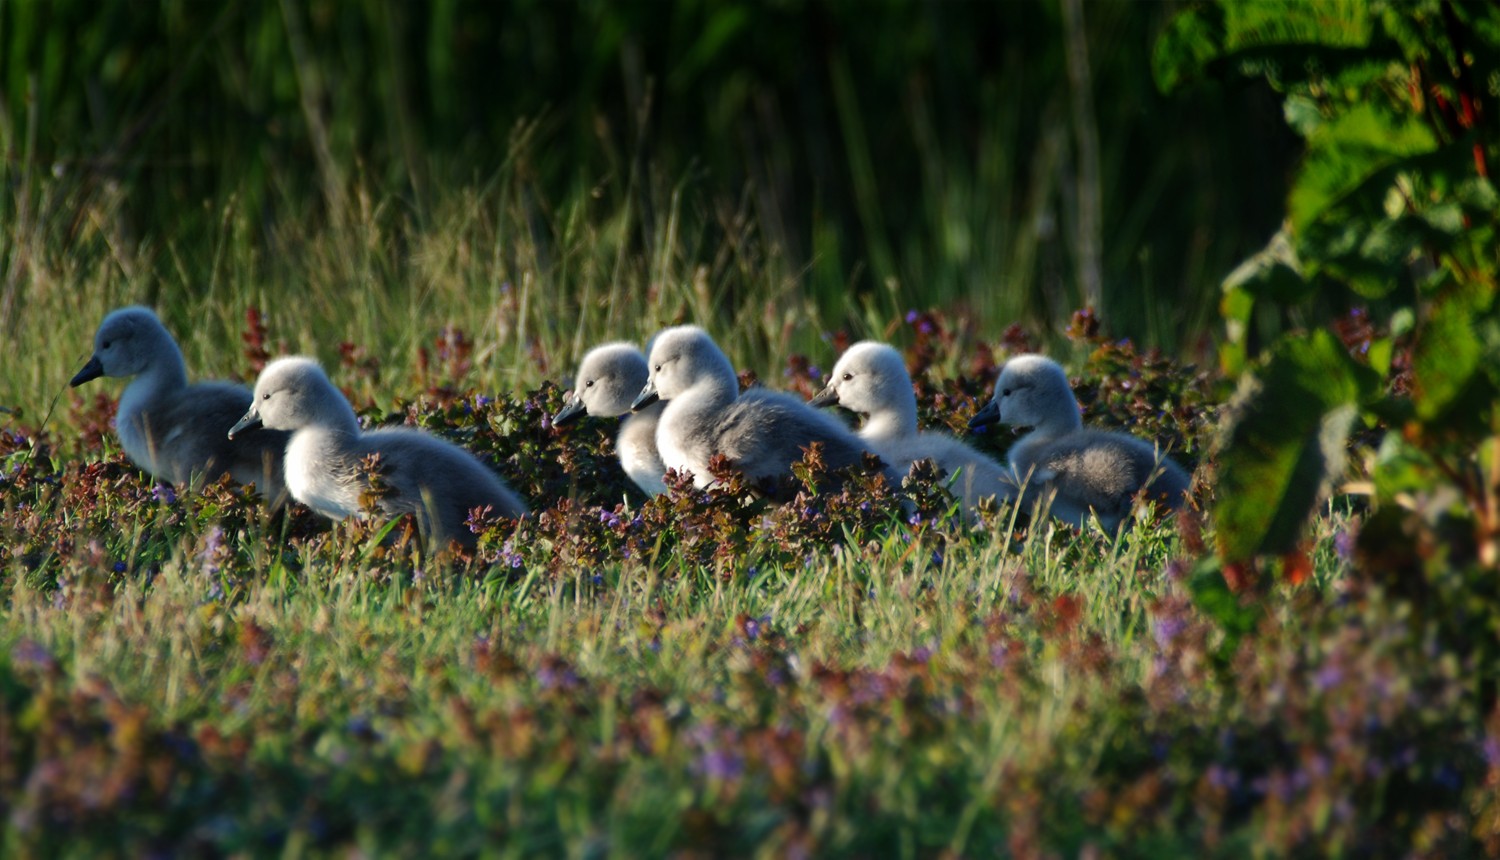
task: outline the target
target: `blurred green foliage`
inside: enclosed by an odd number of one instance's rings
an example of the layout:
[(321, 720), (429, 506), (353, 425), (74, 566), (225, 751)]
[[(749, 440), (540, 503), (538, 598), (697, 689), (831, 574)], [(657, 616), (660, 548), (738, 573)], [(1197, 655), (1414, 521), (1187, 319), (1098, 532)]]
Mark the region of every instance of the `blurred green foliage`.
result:
[(1500, 307), (1496, 304), (1500, 202), (1491, 175), (1500, 153), (1494, 134), (1494, 97), (1500, 89), (1500, 8), (1488, 3), (1350, 1), (1313, 7), (1223, 3), (1181, 14), (1158, 46), (1156, 72), (1164, 87), (1227, 74), (1261, 76), (1283, 93), (1287, 121), (1307, 143), (1291, 189), (1283, 232), (1225, 281), (1223, 310), (1228, 327), (1220, 363), (1242, 381), (1218, 460), (1221, 476), (1215, 509), (1220, 553), (1229, 573), (1265, 554), (1283, 554), (1287, 571), (1296, 571), (1305, 523), (1326, 494), (1326, 483), (1343, 477), (1342, 452), (1351, 440), (1364, 458), (1360, 495), (1371, 507), (1355, 551), (1358, 571), (1369, 581), (1415, 598), (1473, 664), (1485, 708), (1496, 701), (1496, 631), (1500, 629), (1500, 597), (1493, 584), (1500, 554)]
[[(222, 230), (213, 214), (232, 201), (275, 251), (288, 250), (270, 235), (277, 215), (317, 205), (334, 224), (369, 197), (408, 210), (420, 225), (449, 189), (495, 183), (515, 169), (523, 192), (562, 212), (575, 197), (630, 203), (636, 244), (647, 249), (672, 228), (660, 178), (683, 189), (730, 236), (750, 222), (830, 315), (861, 315), (860, 303), (876, 302), (883, 315), (910, 305), (970, 304), (996, 330), (1017, 319), (1060, 325), (1081, 302), (1080, 268), (1099, 270), (1103, 307), (1116, 331), (1175, 348), (1202, 334), (1214, 315), (1210, 285), (1275, 229), (1294, 146), (1264, 90), (1250, 87), (1167, 100), (1151, 86), (1150, 47), (1174, 7), (1165, 4), (1089, 3), (1071, 19), (1059, 3), (914, 2), (869, 4), (852, 0), (622, 2), (326, 0), (121, 2), (0, 0), (0, 146), (6, 151), (0, 217), (21, 219), (49, 204), (42, 190), (48, 174), (125, 192), (119, 214), (124, 235), (212, 243)], [(1086, 86), (1069, 82), (1068, 46), (1084, 49)]]

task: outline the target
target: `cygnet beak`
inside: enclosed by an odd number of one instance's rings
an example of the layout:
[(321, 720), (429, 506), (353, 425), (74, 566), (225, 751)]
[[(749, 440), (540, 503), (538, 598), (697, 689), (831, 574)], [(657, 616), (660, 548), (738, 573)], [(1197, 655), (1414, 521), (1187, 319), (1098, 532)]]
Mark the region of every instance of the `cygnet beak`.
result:
[(580, 396), (573, 396), (551, 420), (552, 426), (561, 427), (585, 413), (585, 406)]
[(75, 387), (92, 380), (101, 377), (104, 373), (102, 362), (97, 355), (93, 355), (86, 365), (70, 380), (70, 386)]
[(640, 393), (631, 404), (631, 411), (639, 411), (655, 403), (660, 399), (653, 382), (649, 381)]
[(253, 404), (251, 409), (238, 421), (228, 430), (228, 438), (232, 440), (235, 438), (236, 434), (248, 429), (256, 427), (261, 424), (261, 420)]
[(839, 400), (838, 393), (831, 382), (810, 399), (808, 403), (811, 407), (819, 408), (838, 404)]
[(982, 407), (968, 422), (968, 427), (972, 430), (977, 430), (1000, 421), (1000, 410), (996, 401), (991, 400)]

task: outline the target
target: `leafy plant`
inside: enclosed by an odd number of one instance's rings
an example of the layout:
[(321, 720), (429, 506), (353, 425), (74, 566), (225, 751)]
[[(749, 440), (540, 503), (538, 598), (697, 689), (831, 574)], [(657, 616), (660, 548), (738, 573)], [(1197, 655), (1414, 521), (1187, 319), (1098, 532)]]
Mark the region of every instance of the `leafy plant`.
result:
[(1500, 309), (1495, 303), (1500, 202), (1490, 176), (1496, 144), (1487, 114), (1500, 74), (1500, 10), (1488, 3), (1350, 1), (1313, 4), (1211, 3), (1177, 15), (1157, 44), (1155, 68), (1159, 86), (1174, 90), (1206, 78), (1262, 77), (1282, 96), (1287, 122), (1306, 142), (1286, 205), (1286, 223), (1268, 245), (1224, 280), (1221, 308), (1227, 336), (1220, 353), (1222, 368), (1241, 381), (1218, 457), (1218, 542), (1222, 561), (1241, 572), (1259, 556), (1284, 555), (1294, 570), (1304, 524), (1333, 481), (1343, 478), (1344, 450), (1357, 426), (1378, 431), (1354, 436), (1376, 444), (1363, 458), (1374, 512), (1361, 540), (1368, 548), (1415, 530), (1469, 531), (1471, 552), (1427, 566), (1478, 563), (1493, 570), (1500, 566), (1500, 472), (1493, 453), (1500, 444)]

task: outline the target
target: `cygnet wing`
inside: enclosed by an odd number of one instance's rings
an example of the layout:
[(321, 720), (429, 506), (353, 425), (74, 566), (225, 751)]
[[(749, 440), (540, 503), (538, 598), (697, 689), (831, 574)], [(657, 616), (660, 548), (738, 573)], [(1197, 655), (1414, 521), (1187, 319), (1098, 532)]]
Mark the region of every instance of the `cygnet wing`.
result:
[(472, 541), (465, 524), (472, 508), (489, 506), (499, 516), (518, 517), (527, 513), (526, 503), (486, 465), (464, 448), (413, 428), (383, 428), (362, 434), (358, 448), (361, 455), (379, 453), (388, 493), (379, 503), (380, 509), (391, 514), (412, 512), (424, 517), (430, 509), (437, 519), (430, 524), (440, 537)]
[(186, 482), (192, 474), (201, 474), (212, 481), (226, 471), (239, 483), (254, 483), (264, 498), (275, 501), (283, 494), (282, 465), (289, 432), (258, 428), (227, 438), (227, 431), (249, 408), (253, 397), (247, 388), (224, 382), (204, 382), (188, 386), (176, 396), (160, 401), (136, 418), (153, 451), (157, 467), (174, 483)]
[(791, 464), (801, 459), (805, 449), (813, 442), (822, 442), (824, 463), (830, 468), (840, 468), (861, 462), (865, 448), (855, 436), (835, 418), (811, 408), (798, 398), (778, 392), (754, 389), (742, 395), (721, 414), (714, 430), (714, 450), (725, 455), (733, 465), (751, 478), (776, 477), (787, 474)]
[(1104, 431), (1084, 430), (1068, 434), (1050, 443), (1038, 452), (1036, 462), (1038, 471), (1053, 473), (1052, 483), (1061, 498), (1067, 498), (1105, 514), (1122, 514), (1128, 511), (1132, 497), (1150, 481), (1153, 494), (1162, 494), (1174, 507), (1187, 489), (1186, 475), (1176, 464), (1158, 455), (1152, 444), (1125, 434)]

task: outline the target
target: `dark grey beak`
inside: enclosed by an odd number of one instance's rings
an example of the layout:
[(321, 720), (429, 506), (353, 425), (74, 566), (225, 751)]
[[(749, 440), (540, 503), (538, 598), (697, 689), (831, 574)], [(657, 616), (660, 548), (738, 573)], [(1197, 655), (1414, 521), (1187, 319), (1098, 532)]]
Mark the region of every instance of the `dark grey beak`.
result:
[(253, 405), (250, 410), (228, 430), (228, 438), (232, 440), (239, 433), (245, 430), (260, 426), (261, 420)]
[(819, 408), (838, 404), (839, 400), (838, 393), (832, 384), (829, 384), (811, 398), (807, 403), (811, 406)]
[(655, 403), (659, 400), (659, 396), (652, 382), (649, 381), (640, 393), (631, 404), (631, 409), (633, 412), (641, 410)]
[(70, 381), (70, 386), (75, 387), (92, 380), (101, 377), (104, 373), (102, 363), (98, 356), (94, 354), (88, 362)]
[(996, 401), (992, 400), (986, 404), (969, 420), (968, 426), (972, 431), (998, 422), (1000, 418), (1000, 410)]
[(585, 406), (581, 399), (575, 396), (571, 399), (565, 405), (551, 420), (553, 426), (560, 427), (572, 421), (586, 412)]

